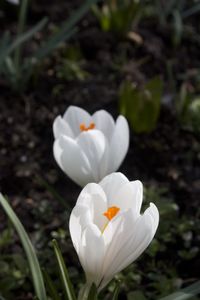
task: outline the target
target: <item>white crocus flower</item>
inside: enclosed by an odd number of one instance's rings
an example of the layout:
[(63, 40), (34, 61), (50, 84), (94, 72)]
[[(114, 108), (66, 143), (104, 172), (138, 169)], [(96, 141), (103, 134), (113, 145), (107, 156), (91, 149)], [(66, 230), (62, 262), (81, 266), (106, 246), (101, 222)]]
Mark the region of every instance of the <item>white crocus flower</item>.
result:
[(74, 181), (81, 186), (85, 186), (88, 182), (98, 182), (105, 176), (117, 170), (121, 164), (127, 152), (129, 144), (129, 130), (127, 121), (124, 117), (120, 115), (115, 122), (110, 114), (104, 110), (100, 110), (91, 115), (81, 108), (74, 106), (70, 106), (66, 111), (63, 117), (59, 116), (56, 118), (53, 124), (53, 130), (55, 139), (54, 146), (54, 156), (58, 164), (65, 173)]
[(142, 215), (140, 213), (143, 196), (143, 185), (139, 180), (130, 182), (122, 173), (112, 173), (104, 178), (99, 184), (93, 183), (87, 184), (80, 194), (75, 207), (72, 211), (69, 224), (71, 237), (82, 266), (86, 274), (87, 285), (91, 285), (93, 281), (100, 291), (112, 278), (115, 274), (125, 268), (131, 263), (136, 260), (152, 241), (158, 226), (159, 218), (159, 213), (156, 207), (152, 202)]

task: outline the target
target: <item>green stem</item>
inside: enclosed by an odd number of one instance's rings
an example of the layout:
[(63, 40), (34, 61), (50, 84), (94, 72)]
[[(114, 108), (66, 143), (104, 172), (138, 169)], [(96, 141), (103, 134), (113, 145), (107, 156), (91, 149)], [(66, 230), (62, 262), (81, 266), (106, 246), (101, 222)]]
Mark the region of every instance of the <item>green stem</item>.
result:
[(91, 285), (92, 284), (85, 284), (81, 289), (79, 292), (78, 299), (79, 300), (88, 300), (88, 296), (90, 291)]
[[(26, 21), (28, 5), (28, 0), (22, 0), (20, 7), (19, 19), (18, 22), (17, 37), (19, 37), (24, 31)], [(18, 77), (20, 65), (21, 53), (21, 45), (19, 45), (16, 49), (14, 56), (15, 68), (16, 66), (16, 73)]]

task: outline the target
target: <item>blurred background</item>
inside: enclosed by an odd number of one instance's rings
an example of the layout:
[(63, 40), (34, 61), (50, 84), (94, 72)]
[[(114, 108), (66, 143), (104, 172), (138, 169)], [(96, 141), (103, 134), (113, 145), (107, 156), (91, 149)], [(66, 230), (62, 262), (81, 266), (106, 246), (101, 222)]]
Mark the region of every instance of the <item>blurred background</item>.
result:
[[(145, 185), (144, 204), (154, 202), (159, 207), (161, 218), (159, 229), (152, 244), (139, 260), (116, 277), (122, 280), (122, 287), (119, 299), (138, 300), (157, 299), (194, 282), (199, 278), (200, 262), (199, 248), (200, 244), (200, 102), (200, 0), (108, 0), (102, 1), (94, 0), (70, 1), (20, 0), (0, 0), (0, 191), (8, 196), (16, 213), (22, 221), (36, 248), (41, 262), (47, 269), (59, 290), (56, 262), (53, 256), (50, 240), (55, 237), (60, 245), (73, 282), (78, 288), (84, 280), (84, 276), (71, 242), (68, 231), (68, 222), (69, 214), (80, 192), (80, 187), (67, 178), (54, 161), (52, 149), (53, 143), (52, 123), (56, 116), (64, 113), (69, 105), (77, 105), (92, 113), (100, 109), (108, 110), (115, 118), (120, 114), (125, 115), (129, 121), (131, 142), (128, 154), (120, 169), (130, 180), (140, 179)], [(1, 210), (0, 215), (0, 299), (13, 300), (22, 300), (35, 299), (25, 256), (15, 231)], [(107, 290), (102, 295), (102, 299), (109, 299), (113, 286), (112, 282)]]

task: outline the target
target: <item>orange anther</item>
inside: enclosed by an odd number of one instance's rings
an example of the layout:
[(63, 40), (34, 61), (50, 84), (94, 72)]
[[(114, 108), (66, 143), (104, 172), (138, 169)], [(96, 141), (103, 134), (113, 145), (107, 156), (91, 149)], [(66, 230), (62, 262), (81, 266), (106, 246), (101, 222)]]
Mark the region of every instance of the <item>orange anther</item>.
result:
[(107, 217), (109, 221), (113, 219), (120, 210), (121, 209), (115, 206), (108, 208), (108, 210), (104, 213), (102, 214)]
[(81, 123), (80, 126), (79, 125), (81, 131), (87, 131), (95, 128), (95, 123), (91, 122), (89, 126), (87, 128), (84, 123)]
[(95, 127), (95, 123), (91, 122), (89, 127), (87, 128), (90, 129), (94, 129)]

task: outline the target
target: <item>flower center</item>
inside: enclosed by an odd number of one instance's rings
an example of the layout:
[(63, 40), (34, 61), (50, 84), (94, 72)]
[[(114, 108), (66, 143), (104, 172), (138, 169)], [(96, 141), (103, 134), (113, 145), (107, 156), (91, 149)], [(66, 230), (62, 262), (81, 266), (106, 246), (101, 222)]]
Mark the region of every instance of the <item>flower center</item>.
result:
[(107, 217), (109, 221), (113, 219), (120, 210), (121, 209), (115, 206), (111, 206), (113, 207), (109, 207), (107, 211), (102, 214)]
[(79, 125), (81, 131), (87, 131), (95, 128), (95, 123), (93, 122), (92, 121), (88, 127), (85, 127), (87, 126), (83, 123), (81, 123), (80, 126)]
[(110, 221), (115, 217), (120, 210), (121, 209), (115, 206), (111, 206), (113, 207), (109, 207), (107, 211), (102, 214), (106, 217), (107, 217), (108, 221), (104, 226), (101, 232), (103, 233), (101, 234), (103, 234), (109, 222)]

